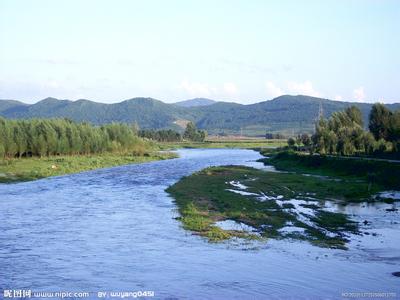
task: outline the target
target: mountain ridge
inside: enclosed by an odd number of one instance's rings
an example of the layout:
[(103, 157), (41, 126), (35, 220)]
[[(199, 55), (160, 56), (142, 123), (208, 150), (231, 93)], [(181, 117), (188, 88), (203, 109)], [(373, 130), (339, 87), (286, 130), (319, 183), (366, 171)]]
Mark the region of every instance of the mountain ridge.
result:
[[(302, 95), (284, 95), (273, 99), (251, 104), (240, 104), (232, 102), (222, 102), (209, 99), (213, 103), (197, 106), (181, 106), (174, 103), (166, 103), (157, 99), (141, 97), (127, 99), (117, 103), (107, 104), (85, 99), (80, 99), (75, 101), (58, 99), (49, 97), (32, 104), (28, 104), (15, 100), (0, 100), (0, 116), (8, 118), (68, 118), (80, 122), (89, 122), (97, 125), (114, 122), (136, 123), (143, 129), (154, 129), (169, 128), (177, 130), (183, 129), (176, 124), (182, 121), (192, 121), (200, 128), (208, 131), (212, 134), (237, 134), (241, 132), (248, 135), (263, 135), (266, 131), (287, 133), (306, 132), (312, 132), (315, 120), (318, 114), (321, 103), (325, 117), (329, 117), (333, 112), (342, 110), (351, 105), (359, 107), (362, 112), (366, 123), (372, 104), (347, 101), (338, 101)], [(400, 109), (400, 102), (386, 105), (391, 110)]]

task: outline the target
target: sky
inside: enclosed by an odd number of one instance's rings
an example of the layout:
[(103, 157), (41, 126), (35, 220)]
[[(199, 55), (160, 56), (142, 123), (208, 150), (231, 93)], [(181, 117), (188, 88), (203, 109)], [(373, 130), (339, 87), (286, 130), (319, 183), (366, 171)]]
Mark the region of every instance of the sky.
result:
[(14, 99), (32, 103), (48, 97), (73, 100), (86, 99), (107, 103), (117, 102), (136, 97), (150, 97), (169, 102), (201, 97), (247, 104), (271, 99), (283, 94), (301, 94), (346, 101), (400, 103), (400, 0), (328, 0), (324, 1), (212, 0), (145, 0), (64, 0), (0, 0), (0, 99)]

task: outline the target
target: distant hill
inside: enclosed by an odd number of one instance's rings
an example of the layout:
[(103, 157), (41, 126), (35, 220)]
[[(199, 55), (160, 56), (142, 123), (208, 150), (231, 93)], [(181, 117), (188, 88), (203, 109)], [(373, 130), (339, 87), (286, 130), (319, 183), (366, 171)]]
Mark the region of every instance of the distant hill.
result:
[[(9, 118), (32, 118), (41, 117), (45, 118), (58, 117), (65, 117), (79, 122), (86, 121), (97, 125), (114, 122), (138, 123), (143, 128), (155, 128), (174, 127), (173, 122), (181, 117), (183, 113), (181, 108), (150, 98), (138, 98), (126, 100), (119, 103), (111, 104), (105, 104), (83, 99), (75, 101), (65, 100), (58, 100), (54, 98), (47, 98), (31, 105), (16, 103), (11, 103), (7, 100), (0, 100), (0, 108), (8, 106), (7, 109), (0, 110), (0, 115)], [(6, 102), (6, 104), (1, 103)]]
[(0, 100), (0, 113), (11, 108), (21, 106), (26, 106), (28, 105), (21, 102), (14, 100)]
[(184, 107), (190, 107), (207, 106), (216, 103), (217, 103), (217, 101), (205, 98), (195, 98), (193, 99), (187, 100), (174, 103), (176, 105)]
[[(198, 127), (213, 129), (220, 128), (226, 133), (236, 133), (241, 131), (245, 134), (258, 135), (265, 133), (265, 131), (291, 134), (305, 131), (312, 132), (314, 128), (314, 124), (318, 115), (320, 104), (322, 107), (324, 117), (329, 117), (333, 112), (343, 110), (352, 105), (359, 107), (363, 114), (365, 126), (368, 122), (368, 117), (372, 104), (368, 103), (345, 102), (300, 95), (296, 96), (284, 95), (274, 99), (253, 104), (247, 105), (220, 103), (205, 107), (201, 109), (201, 117), (197, 121)], [(400, 109), (400, 103), (388, 104), (387, 107), (392, 110)]]
[[(329, 117), (333, 112), (342, 110), (351, 105), (356, 105), (361, 109), (366, 125), (372, 104), (366, 103), (357, 103), (338, 101), (307, 96), (291, 96), (285, 95), (274, 99), (253, 104), (247, 105), (225, 102), (217, 102), (207, 99), (200, 99), (214, 102), (207, 105), (184, 106), (176, 104), (168, 104), (152, 98), (135, 98), (112, 104), (105, 104), (82, 99), (75, 101), (47, 98), (34, 104), (30, 105), (14, 100), (0, 100), (0, 115), (8, 118), (65, 117), (79, 122), (84, 121), (99, 125), (114, 122), (138, 123), (141, 129), (153, 129), (169, 128), (183, 130), (182, 125), (192, 120), (200, 129), (205, 129), (211, 134), (237, 134), (241, 132), (246, 135), (264, 135), (266, 131), (271, 132), (278, 132), (290, 134), (301, 132), (313, 132), (314, 124), (321, 104), (325, 117)], [(400, 109), (400, 103), (386, 105), (392, 110)]]

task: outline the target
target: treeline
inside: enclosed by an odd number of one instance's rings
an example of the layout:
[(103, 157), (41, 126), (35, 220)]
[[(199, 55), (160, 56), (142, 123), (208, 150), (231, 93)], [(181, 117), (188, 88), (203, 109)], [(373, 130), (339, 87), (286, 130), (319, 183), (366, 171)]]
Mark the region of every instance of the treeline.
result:
[(138, 136), (145, 138), (150, 139), (161, 142), (178, 142), (182, 141), (182, 136), (180, 133), (170, 129), (166, 130), (139, 130), (138, 134), (140, 135)]
[(369, 115), (369, 122), (368, 127), (369, 131), (364, 129), (362, 114), (358, 107), (352, 106), (343, 111), (333, 113), (329, 119), (321, 118), (316, 125), (316, 130), (314, 134), (311, 138), (310, 149), (321, 154), (328, 154), (351, 155), (357, 154), (378, 155), (389, 152), (400, 153), (400, 111), (393, 112), (388, 109), (382, 104), (374, 104)]
[(141, 137), (161, 142), (180, 142), (184, 140), (192, 141), (197, 142), (201, 142), (205, 140), (207, 134), (206, 131), (198, 130), (195, 125), (190, 121), (187, 125), (183, 135), (175, 131), (170, 129), (166, 130), (139, 130), (138, 134)]
[(280, 133), (271, 133), (268, 132), (265, 134), (265, 138), (268, 139), (285, 139), (286, 137), (286, 136)]
[(12, 120), (0, 118), (0, 157), (9, 158), (28, 156), (39, 156), (89, 154), (108, 152), (117, 152), (124, 153), (131, 152), (132, 154), (141, 155), (147, 151), (149, 146), (138, 136), (135, 127), (124, 124), (114, 123), (99, 127), (91, 125), (87, 123), (76, 123), (66, 119), (41, 119), (19, 120)]

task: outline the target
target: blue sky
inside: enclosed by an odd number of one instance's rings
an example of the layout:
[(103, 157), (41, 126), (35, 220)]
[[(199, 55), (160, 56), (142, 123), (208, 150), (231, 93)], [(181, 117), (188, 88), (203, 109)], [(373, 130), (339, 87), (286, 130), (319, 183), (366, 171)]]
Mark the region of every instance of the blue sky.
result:
[(400, 1), (376, 0), (294, 1), (240, 0), (133, 1), (127, 0), (91, 1), (57, 0), (41, 1), (0, 0), (0, 99), (16, 99), (32, 103), (49, 96), (73, 100), (84, 98), (102, 102), (115, 102), (139, 96), (152, 97), (168, 102), (197, 97), (205, 97), (220, 100), (250, 103), (271, 99), (282, 94), (305, 94), (341, 100), (373, 102), (400, 102)]

